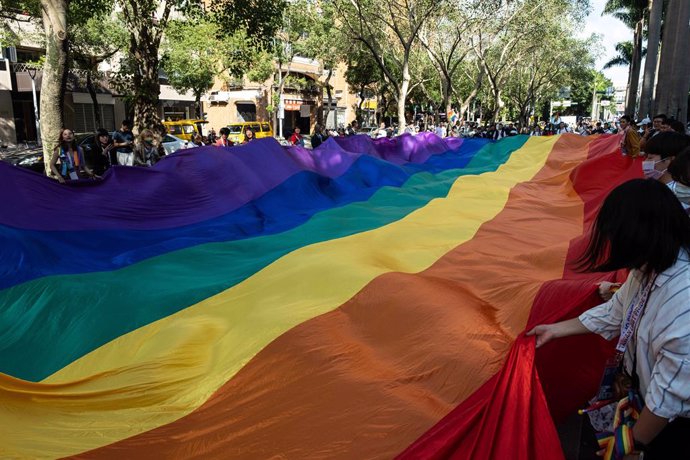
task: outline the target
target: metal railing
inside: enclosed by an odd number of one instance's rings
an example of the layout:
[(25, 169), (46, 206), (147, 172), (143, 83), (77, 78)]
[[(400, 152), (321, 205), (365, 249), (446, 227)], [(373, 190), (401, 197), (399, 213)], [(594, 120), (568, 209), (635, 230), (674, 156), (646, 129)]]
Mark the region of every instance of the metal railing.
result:
[(26, 63), (13, 63), (12, 65), (12, 69), (15, 73), (24, 72), (35, 71), (33, 70), (41, 71), (41, 67), (34, 64)]
[[(33, 71), (42, 72), (42, 68), (36, 64), (26, 63), (12, 63), (12, 71), (16, 73), (25, 72), (29, 72)], [(82, 76), (86, 77), (88, 71), (80, 69), (76, 69), (70, 68), (69, 72), (74, 75)]]

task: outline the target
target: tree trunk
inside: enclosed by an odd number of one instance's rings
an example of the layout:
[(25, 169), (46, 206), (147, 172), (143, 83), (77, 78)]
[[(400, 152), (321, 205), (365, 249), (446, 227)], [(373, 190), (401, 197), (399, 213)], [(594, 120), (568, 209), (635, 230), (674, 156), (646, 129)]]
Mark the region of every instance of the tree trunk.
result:
[(377, 104), (378, 116), (375, 123), (385, 122), (385, 118), (389, 103), (385, 93), (381, 92), (380, 95), (380, 104)]
[(484, 70), (480, 70), (477, 78), (475, 82), (475, 85), (472, 91), (466, 99), (462, 103), (460, 113), (463, 114), (469, 110), (470, 105), (475, 99), (478, 93), (482, 86), (484, 74)]
[[(283, 101), (282, 96), (283, 83), (282, 70), (282, 60), (279, 55), (278, 62), (278, 70), (277, 74), (278, 78), (278, 100), (276, 110), (276, 123), (277, 125), (276, 132), (279, 138), (284, 138), (283, 128), (284, 126), (284, 118), (285, 114)], [(281, 112), (283, 118), (280, 118)]]
[[(291, 69), (292, 56), (288, 62), (287, 69), (285, 75), (282, 74), (282, 60), (279, 60), (279, 67), (278, 71), (279, 79), (279, 86), (278, 90), (279, 98), (279, 104), (284, 106), (283, 101), (283, 95), (285, 83), (287, 78), (290, 75)], [(279, 136), (282, 137), (284, 136), (283, 130), (284, 122), (285, 118), (279, 120), (280, 126), (280, 132)], [(283, 114), (284, 116), (284, 109)]]
[(97, 129), (103, 127), (102, 124), (100, 105), (97, 98), (97, 94), (93, 82), (91, 69), (87, 73), (86, 86), (91, 98), (94, 110), (94, 114), (96, 126)]
[(689, 75), (681, 75), (683, 68), (687, 69), (690, 56), (687, 52), (688, 28), (688, 23), (690, 12), (690, 4), (685, 0), (670, 0), (668, 4), (668, 10), (665, 16), (667, 19), (664, 24), (663, 37), (655, 102), (655, 113), (663, 113), (669, 116), (677, 117), (683, 112), (687, 113), (687, 102), (688, 88), (682, 89)]
[(403, 63), (402, 81), (399, 89), (398, 100), (398, 125), (400, 128), (401, 132), (407, 124), (406, 122), (405, 105), (407, 96), (409, 89), (411, 78), (409, 70), (409, 63), (406, 57)]
[[(365, 97), (365, 85), (361, 85), (359, 94), (360, 94), (359, 102), (356, 111), (356, 120), (361, 128), (364, 124), (362, 113), (363, 111), (362, 106), (364, 105)], [(371, 121), (369, 115), (369, 110), (367, 110), (367, 120), (371, 125)]]
[(499, 121), (500, 117), (500, 113), (505, 104), (502, 98), (502, 89), (496, 86), (492, 89), (492, 93), (494, 100), (494, 108), (492, 116), (492, 121), (495, 122)]
[(196, 115), (198, 119), (202, 120), (204, 119), (204, 115), (202, 107), (201, 98), (201, 92), (196, 92), (195, 95), (195, 105)]
[(42, 83), (40, 93), (40, 114), (41, 136), (43, 147), (45, 170), (47, 175), (51, 175), (50, 168), (50, 161), (53, 149), (57, 144), (60, 131), (64, 124), (63, 119), (64, 97), (68, 72), (67, 63), (68, 52), (67, 33), (67, 21), (66, 14), (68, 6), (67, 0), (41, 0), (42, 16), (46, 42), (46, 54), (42, 74)]
[(129, 50), (134, 66), (134, 72), (132, 77), (134, 109), (134, 129), (140, 132), (144, 129), (152, 129), (161, 133), (165, 132), (158, 109), (160, 89), (159, 76), (160, 62), (158, 52), (163, 28), (169, 13), (169, 8), (167, 4), (161, 17), (156, 18), (150, 3), (132, 0), (119, 0), (125, 16), (125, 23), (129, 33)]
[(654, 88), (658, 59), (658, 55), (660, 40), (662, 14), (663, 12), (663, 0), (649, 0), (648, 8), (650, 17), (648, 27), (648, 41), (643, 80), (643, 84), (641, 92), (639, 113), (640, 117), (651, 117), (655, 114), (650, 113), (652, 108), (652, 101), (654, 94)]
[(686, 0), (680, 3), (680, 11), (678, 19), (679, 25), (675, 48), (677, 52), (676, 56), (678, 73), (675, 77), (676, 81), (673, 87), (673, 103), (672, 110), (668, 112), (674, 114), (675, 118), (686, 124), (688, 111), (688, 97), (690, 90), (690, 53), (688, 53), (688, 43), (690, 43), (690, 3)]
[[(328, 118), (332, 104), (332, 92), (330, 84), (330, 80), (333, 73), (333, 69), (331, 68), (328, 73), (325, 83), (327, 94), (328, 104), (325, 111), (325, 119), (324, 124), (327, 128)], [(336, 121), (335, 128), (337, 128), (337, 109), (336, 112)]]
[(667, 115), (674, 115), (669, 110), (671, 103), (671, 97), (673, 82), (676, 70), (676, 52), (675, 48), (679, 25), (678, 20), (681, 4), (686, 0), (670, 0), (668, 3), (668, 9), (666, 13), (666, 20), (664, 23), (664, 34), (661, 40), (661, 55), (659, 59), (659, 75), (656, 87), (656, 96), (654, 100), (654, 113), (663, 113)]
[[(134, 111), (134, 125), (139, 132), (145, 129), (153, 129), (162, 133), (163, 128), (158, 110), (160, 89), (159, 76), (159, 68), (158, 47), (154, 46), (149, 42), (142, 40), (138, 40), (139, 46), (135, 48), (137, 42), (133, 40), (131, 52), (136, 57), (134, 58), (136, 69), (134, 76), (134, 85), (135, 91), (134, 98), (135, 102)], [(146, 32), (142, 32), (142, 37), (149, 34)]]
[(520, 130), (521, 129), (529, 126), (529, 118), (530, 106), (528, 105), (520, 108), (519, 113), (520, 111), (518, 122)]
[(441, 79), (442, 99), (443, 97), (442, 107), (444, 107), (445, 113), (448, 114), (450, 113), (452, 108), (451, 105), (450, 97), (452, 90), (452, 81), (448, 76), (444, 74)]
[(626, 113), (634, 119), (636, 118), (637, 93), (638, 91), (641, 62), (642, 38), (643, 27), (644, 25), (644, 19), (638, 21), (635, 27), (632, 60), (631, 59), (628, 87), (628, 92), (626, 96), (626, 103), (625, 107)]

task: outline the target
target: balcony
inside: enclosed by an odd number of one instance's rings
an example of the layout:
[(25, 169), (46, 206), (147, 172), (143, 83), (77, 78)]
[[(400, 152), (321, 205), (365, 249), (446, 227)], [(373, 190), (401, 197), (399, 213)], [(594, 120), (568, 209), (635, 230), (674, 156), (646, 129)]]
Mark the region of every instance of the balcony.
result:
[(35, 80), (35, 84), (37, 89), (41, 88), (42, 74), (42, 70), (30, 64), (24, 63), (15, 63), (11, 65), (11, 69), (14, 74), (17, 83), (14, 85), (14, 89), (19, 92), (32, 92), (32, 81), (31, 74), (33, 73)]
[[(13, 87), (18, 92), (32, 92), (31, 79), (32, 70), (34, 73), (36, 89), (40, 91), (42, 79), (42, 70), (35, 67), (34, 65), (26, 63), (13, 63), (11, 67), (14, 82)], [(67, 78), (66, 90), (70, 92), (79, 92), (83, 93), (88, 92), (86, 85), (86, 78), (87, 72), (79, 69), (71, 69)], [(107, 76), (103, 76), (103, 78), (93, 80), (96, 92), (99, 94), (114, 94), (110, 88)]]

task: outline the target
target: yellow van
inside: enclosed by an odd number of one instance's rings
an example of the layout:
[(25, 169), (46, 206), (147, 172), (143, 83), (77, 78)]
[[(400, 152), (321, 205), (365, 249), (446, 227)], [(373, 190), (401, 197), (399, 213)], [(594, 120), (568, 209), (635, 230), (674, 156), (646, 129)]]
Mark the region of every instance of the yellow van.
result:
[(194, 119), (192, 120), (164, 121), (163, 123), (168, 133), (186, 141), (191, 141), (196, 134), (202, 134), (202, 125), (208, 123), (206, 120)]
[(247, 128), (251, 128), (256, 138), (273, 137), (273, 132), (270, 123), (266, 122), (244, 122), (230, 125), (226, 127), (230, 130), (229, 139), (236, 143), (240, 143), (244, 138), (244, 132)]

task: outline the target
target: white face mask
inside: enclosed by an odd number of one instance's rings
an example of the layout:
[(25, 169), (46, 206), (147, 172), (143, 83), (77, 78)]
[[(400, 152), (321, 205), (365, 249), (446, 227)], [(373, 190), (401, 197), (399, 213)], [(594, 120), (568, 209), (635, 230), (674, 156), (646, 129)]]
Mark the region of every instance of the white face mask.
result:
[(690, 187), (675, 181), (668, 183), (667, 185), (673, 192), (676, 196), (680, 202), (685, 204), (690, 205)]
[(666, 171), (666, 170), (661, 171), (654, 169), (650, 169), (652, 170), (645, 170), (643, 171), (645, 178), (650, 179), (658, 180), (663, 176)]
[(656, 161), (652, 160), (646, 160), (642, 162), (642, 167), (645, 178), (650, 179), (658, 180), (663, 176), (667, 169), (662, 170), (662, 171), (655, 169), (655, 165), (660, 162), (665, 160), (660, 160)]

